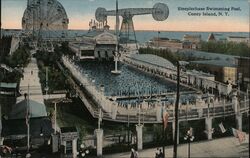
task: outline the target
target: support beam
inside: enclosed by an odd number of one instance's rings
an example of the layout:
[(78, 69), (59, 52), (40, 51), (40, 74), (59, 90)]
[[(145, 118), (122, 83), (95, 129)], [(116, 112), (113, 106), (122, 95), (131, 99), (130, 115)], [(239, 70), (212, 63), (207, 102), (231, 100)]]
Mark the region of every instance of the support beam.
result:
[(235, 114), (239, 113), (238, 112), (238, 102), (237, 93), (233, 93), (232, 102), (232, 104)]
[(241, 131), (242, 131), (242, 114), (240, 113), (236, 115), (237, 129)]
[(156, 107), (156, 116), (157, 122), (161, 122), (162, 120), (162, 113), (161, 115), (162, 111), (161, 106), (159, 103)]
[(64, 146), (64, 154), (66, 154), (66, 148), (67, 142), (66, 141), (62, 141), (62, 145)]
[(52, 153), (55, 153), (59, 151), (59, 146), (58, 148), (59, 144), (59, 138), (57, 134), (52, 134)]
[(97, 150), (97, 157), (101, 157), (102, 155), (103, 141), (103, 130), (101, 129), (96, 129), (95, 132), (96, 137), (97, 141), (95, 142), (97, 142), (96, 146)]
[(142, 150), (143, 148), (143, 136), (142, 138), (143, 130), (143, 125), (139, 124), (140, 125), (136, 125), (137, 137), (137, 150)]
[(213, 134), (212, 125), (212, 117), (206, 117), (205, 121), (206, 127), (206, 129), (207, 139), (210, 140), (212, 139), (212, 132)]
[(77, 158), (77, 139), (74, 139), (72, 142), (72, 150), (73, 158)]
[[(172, 126), (173, 132), (172, 130), (173, 134), (173, 141), (175, 137), (175, 122), (172, 122)], [(177, 132), (177, 144), (179, 144), (179, 130)], [(178, 130), (179, 128), (179, 120), (177, 126), (178, 126)]]

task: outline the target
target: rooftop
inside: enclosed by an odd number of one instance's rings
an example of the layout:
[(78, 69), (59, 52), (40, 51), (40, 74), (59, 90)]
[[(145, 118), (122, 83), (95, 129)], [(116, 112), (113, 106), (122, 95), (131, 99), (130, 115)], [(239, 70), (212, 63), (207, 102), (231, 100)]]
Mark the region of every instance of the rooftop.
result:
[(180, 54), (186, 56), (199, 58), (207, 60), (227, 60), (225, 61), (233, 63), (235, 62), (235, 58), (239, 56), (228, 55), (216, 53), (207, 52), (203, 51), (191, 50), (182, 50), (178, 52)]
[(137, 60), (152, 64), (152, 65), (156, 65), (157, 66), (170, 68), (174, 69), (175, 67), (171, 62), (161, 57), (155, 55), (147, 54), (132, 54), (130, 57)]
[(30, 114), (30, 118), (46, 117), (47, 115), (46, 109), (44, 104), (39, 103), (33, 100), (27, 100), (26, 99), (18, 103), (12, 107), (12, 111), (10, 112), (9, 119), (25, 119), (26, 117), (27, 111), (27, 107), (29, 107)]
[(10, 83), (0, 82), (0, 88), (11, 88), (16, 89), (17, 87), (17, 83)]
[(228, 38), (244, 38), (244, 39), (248, 37), (240, 36), (228, 36)]
[(237, 67), (237, 65), (233, 63), (229, 62), (225, 60), (204, 60), (200, 61), (191, 61), (191, 63), (194, 63), (208, 65), (212, 65), (222, 67)]

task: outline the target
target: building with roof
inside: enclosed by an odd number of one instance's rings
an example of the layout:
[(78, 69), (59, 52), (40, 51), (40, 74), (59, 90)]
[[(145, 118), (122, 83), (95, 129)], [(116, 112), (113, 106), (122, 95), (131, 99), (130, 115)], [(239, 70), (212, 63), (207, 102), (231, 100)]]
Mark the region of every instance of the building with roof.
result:
[(47, 115), (46, 109), (44, 104), (38, 102), (30, 99), (25, 99), (12, 106), (12, 111), (7, 115), (9, 116), (2, 119), (2, 135), (1, 135), (4, 139), (3, 143), (14, 148), (18, 146), (21, 149), (26, 150), (27, 138), (27, 111), (29, 111), (29, 121), (30, 130), (31, 146), (35, 147), (36, 146), (40, 146), (50, 139), (50, 136), (53, 131), (51, 122)]
[(210, 34), (209, 34), (207, 42), (208, 40), (208, 42), (212, 42), (216, 41), (215, 35), (212, 33)]
[(227, 39), (228, 42), (243, 43), (250, 43), (250, 38), (249, 37), (237, 36), (228, 36)]
[(175, 67), (171, 62), (166, 59), (163, 58), (156, 55), (148, 54), (131, 54), (129, 57), (129, 58), (134, 60), (140, 62), (147, 64), (149, 64), (151, 67), (152, 65), (160, 68), (172, 69), (175, 69)]
[(16, 96), (17, 94), (17, 83), (10, 83), (0, 82), (0, 95), (7, 95)]
[[(201, 35), (192, 35), (186, 34), (183, 36), (183, 40), (181, 41), (186, 42), (187, 42), (183, 48), (186, 49), (197, 49), (201, 47), (201, 46), (200, 44), (202, 40)], [(190, 44), (188, 48), (187, 44)]]
[(197, 68), (195, 69), (201, 70), (205, 72), (208, 72), (215, 75), (215, 80), (221, 82), (226, 83), (230, 83), (235, 85), (237, 82), (237, 65), (233, 63), (228, 62), (227, 60), (204, 60), (200, 61), (192, 61), (191, 64), (192, 64)]
[(70, 49), (74, 52), (77, 58), (81, 60), (86, 59), (98, 59), (103, 60), (101, 59), (109, 60), (113, 59), (116, 50), (117, 40), (116, 36), (110, 31), (109, 30), (109, 26), (104, 26), (104, 28), (103, 29), (99, 29), (93, 28), (86, 34), (84, 36), (76, 38), (78, 40), (74, 42), (70, 42), (69, 45)]
[(176, 50), (182, 49), (183, 45), (182, 47), (182, 42), (179, 40), (164, 38), (163, 37), (157, 38), (156, 37), (154, 38), (148, 42), (148, 45), (152, 47), (152, 46), (155, 47), (163, 48), (167, 48), (173, 51), (178, 51)]
[(238, 79), (239, 83), (244, 90), (248, 89), (249, 91), (250, 89), (250, 69), (249, 71), (250, 65), (250, 58), (248, 57), (238, 57), (236, 58), (237, 62), (237, 71)]

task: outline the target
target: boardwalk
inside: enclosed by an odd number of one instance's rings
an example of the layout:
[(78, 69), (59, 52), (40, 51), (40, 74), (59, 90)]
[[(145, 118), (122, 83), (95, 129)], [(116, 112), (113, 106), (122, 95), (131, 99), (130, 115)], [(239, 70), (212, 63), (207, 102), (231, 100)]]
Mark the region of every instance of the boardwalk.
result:
[[(235, 157), (234, 158), (238, 157), (247, 158), (249, 155), (249, 135), (247, 135), (246, 140), (246, 141), (240, 144), (237, 138), (233, 137), (223, 138), (217, 139), (210, 141), (197, 142), (191, 143), (191, 154), (190, 154), (192, 158), (203, 158), (201, 157), (207, 158), (218, 157), (216, 158), (223, 157), (227, 158), (231, 157)], [(148, 149), (141, 151), (139, 151), (139, 158), (154, 158), (156, 150), (156, 148), (152, 148), (154, 149)], [(180, 144), (182, 145), (178, 145), (178, 157), (183, 158), (188, 156), (188, 148), (187, 144)], [(127, 158), (131, 157), (129, 152), (125, 153), (122, 153), (104, 156), (104, 158)], [(165, 148), (166, 158), (172, 158), (173, 156), (173, 146), (169, 146)]]

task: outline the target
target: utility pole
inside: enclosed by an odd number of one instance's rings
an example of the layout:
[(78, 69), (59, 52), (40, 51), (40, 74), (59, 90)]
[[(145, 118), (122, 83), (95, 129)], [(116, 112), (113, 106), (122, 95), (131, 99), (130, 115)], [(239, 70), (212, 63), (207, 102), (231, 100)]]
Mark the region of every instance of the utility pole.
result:
[(32, 157), (31, 156), (30, 152), (29, 154), (30, 150), (30, 110), (29, 97), (30, 93), (29, 95), (29, 84), (28, 87), (28, 93), (25, 97), (27, 106), (26, 104), (26, 111), (27, 109), (26, 114), (26, 118), (27, 132), (27, 151), (26, 158)]
[[(2, 17), (2, 0), (0, 0), (0, 37), (2, 41), (2, 18), (1, 18)], [(1, 41), (1, 42), (3, 42)]]
[(162, 147), (163, 151), (163, 158), (165, 158), (165, 137), (166, 139), (165, 134), (166, 134), (165, 130), (165, 126), (164, 123), (165, 125), (164, 121), (164, 117), (163, 106), (162, 109), (162, 126), (163, 130), (162, 128), (163, 131), (162, 135), (163, 133), (163, 143)]
[(128, 132), (127, 130), (128, 138), (128, 146), (130, 143), (130, 138), (129, 134), (130, 134), (129, 130), (130, 122), (129, 121), (130, 117), (129, 119), (130, 116), (128, 106), (130, 105), (131, 107), (130, 98), (130, 86), (129, 88), (129, 92), (128, 90), (129, 96), (129, 104), (127, 105), (128, 119), (128, 124), (127, 125), (128, 129), (127, 127)]
[(116, 74), (117, 74), (117, 75), (121, 73), (122, 72), (118, 70), (118, 62), (119, 48), (119, 36), (118, 38), (119, 30), (119, 22), (118, 7), (118, 0), (116, 0), (116, 36), (117, 42), (115, 52), (114, 58), (115, 64), (115, 70), (111, 71), (111, 73)]
[(177, 143), (178, 137), (177, 139), (178, 135), (177, 134), (179, 129), (178, 128), (178, 117), (179, 111), (178, 113), (179, 109), (178, 110), (179, 106), (179, 98), (180, 82), (180, 64), (178, 60), (177, 62), (177, 96), (175, 106), (175, 127), (174, 138), (174, 142), (173, 157), (176, 158), (177, 158)]
[(55, 102), (54, 105), (54, 133), (56, 136), (57, 129), (56, 131), (57, 127), (57, 102)]
[(2, 129), (2, 118), (1, 107), (1, 103), (0, 106), (0, 145), (2, 145), (1, 142), (2, 144), (2, 139), (1, 135)]

